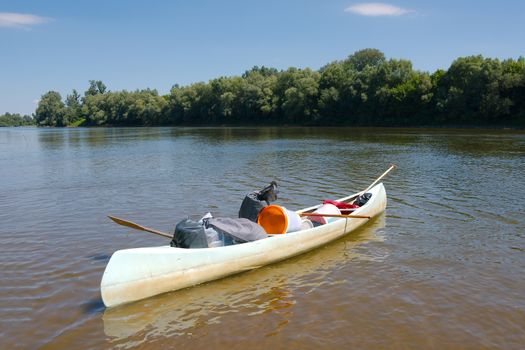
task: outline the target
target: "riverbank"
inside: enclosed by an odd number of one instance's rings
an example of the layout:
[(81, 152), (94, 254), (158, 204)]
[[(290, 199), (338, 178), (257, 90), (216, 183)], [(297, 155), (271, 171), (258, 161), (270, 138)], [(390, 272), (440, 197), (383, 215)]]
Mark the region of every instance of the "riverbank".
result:
[(409, 130), (413, 129), (414, 131), (423, 130), (427, 131), (432, 130), (446, 130), (451, 132), (469, 130), (481, 130), (521, 131), (525, 131), (525, 126), (519, 127), (492, 125), (478, 126), (480, 125), (464, 125), (430, 126), (426, 125), (418, 126), (369, 126), (347, 125), (336, 126), (332, 125), (290, 125), (286, 124), (266, 125), (255, 125), (251, 124), (239, 125), (231, 125), (223, 124), (219, 125), (207, 124), (201, 124), (197, 125), (193, 124), (171, 125), (102, 125), (98, 126), (82, 125), (71, 125), (64, 127), (39, 126), (32, 124), (17, 126), (9, 125), (3, 127), (32, 128), (70, 129), (85, 128), (91, 128), (95, 129), (100, 128), (164, 128), (168, 127), (177, 128), (228, 128), (232, 129), (253, 128), (318, 128), (325, 129), (338, 128), (379, 130), (383, 129), (388, 130)]

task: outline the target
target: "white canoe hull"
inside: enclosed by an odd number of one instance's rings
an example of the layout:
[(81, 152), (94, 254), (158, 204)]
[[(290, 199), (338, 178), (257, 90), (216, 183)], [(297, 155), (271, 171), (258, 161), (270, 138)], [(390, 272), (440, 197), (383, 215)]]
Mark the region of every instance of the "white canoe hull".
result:
[[(306, 252), (341, 237), (369, 221), (368, 219), (339, 219), (331, 223), (310, 229), (271, 237), (253, 242), (223, 247), (196, 249), (183, 249), (168, 246), (119, 250), (114, 253), (107, 265), (101, 282), (101, 291), (102, 299), (107, 308), (195, 285), (266, 265)], [(354, 211), (354, 215), (366, 215), (374, 217), (383, 212), (386, 206), (386, 193), (382, 182), (371, 189), (372, 196), (366, 205)], [(315, 206), (298, 211), (299, 212), (313, 210)], [(353, 195), (340, 199), (340, 201), (350, 199)]]

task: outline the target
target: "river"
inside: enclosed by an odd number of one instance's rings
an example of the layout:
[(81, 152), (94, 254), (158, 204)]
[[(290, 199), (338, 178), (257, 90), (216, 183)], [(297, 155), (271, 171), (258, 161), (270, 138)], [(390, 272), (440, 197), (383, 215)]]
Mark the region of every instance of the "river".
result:
[[(295, 348), (302, 349), (360, 348), (367, 349), (522, 349), (525, 342), (525, 132), (506, 130), (469, 130), (333, 128), (80, 128), (76, 129), (0, 128), (0, 349), (110, 348), (275, 349)], [(298, 209), (362, 190), (393, 163), (399, 167), (384, 180), (389, 202), (383, 215), (342, 239), (298, 257), (238, 275), (112, 309), (103, 307), (99, 286), (103, 271), (112, 253), (119, 249), (168, 244), (167, 239), (116, 225), (105, 216), (111, 214), (171, 233), (176, 223), (186, 217), (198, 218), (209, 211), (216, 216), (236, 216), (244, 194), (277, 180), (280, 190), (279, 203), (290, 209)]]

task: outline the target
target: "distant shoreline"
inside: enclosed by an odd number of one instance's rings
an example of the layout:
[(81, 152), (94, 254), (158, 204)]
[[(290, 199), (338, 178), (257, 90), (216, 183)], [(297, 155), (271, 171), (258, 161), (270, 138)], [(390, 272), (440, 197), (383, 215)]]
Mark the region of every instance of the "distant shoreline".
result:
[(404, 130), (419, 130), (424, 129), (428, 131), (438, 131), (442, 130), (453, 131), (474, 130), (499, 131), (525, 131), (525, 127), (491, 126), (490, 125), (484, 126), (467, 126), (469, 125), (462, 126), (458, 125), (450, 126), (372, 126), (346, 125), (337, 126), (325, 125), (320, 126), (302, 125), (217, 125), (192, 125), (189, 124), (185, 125), (111, 125), (89, 126), (68, 126), (64, 127), (42, 126), (33, 125), (15, 126), (0, 126), (0, 128), (21, 128), (66, 130), (67, 129), (93, 129), (112, 128), (116, 129), (121, 128), (134, 128), (138, 129), (143, 128), (224, 128), (252, 129), (275, 128), (284, 128), (288, 129), (297, 128), (310, 128), (333, 129), (339, 128), (352, 129), (384, 129), (393, 130), (397, 129)]
[(9, 115), (12, 120), (22, 120), (42, 126), (212, 126), (228, 125), (273, 126), (307, 126), (414, 127), (525, 128), (525, 58), (501, 60), (476, 56), (461, 57), (455, 60), (448, 70), (438, 70), (432, 73), (414, 70), (411, 61), (404, 59), (388, 59), (378, 49), (365, 49), (356, 52), (344, 60), (329, 63), (318, 70), (291, 67), (285, 70), (256, 66), (239, 76), (222, 77), (185, 86), (174, 85), (168, 94), (162, 96), (154, 89), (110, 91), (101, 80), (90, 80), (88, 89), (82, 94), (74, 90), (64, 99), (57, 91), (50, 91), (42, 95), (33, 118)]

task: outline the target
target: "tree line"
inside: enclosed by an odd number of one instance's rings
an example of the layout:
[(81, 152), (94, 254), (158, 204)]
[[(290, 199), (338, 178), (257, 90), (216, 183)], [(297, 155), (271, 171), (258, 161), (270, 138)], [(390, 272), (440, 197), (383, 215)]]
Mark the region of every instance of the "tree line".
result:
[(6, 114), (0, 115), (0, 127), (17, 126), (24, 126), (35, 125), (35, 121), (31, 116), (18, 114), (4, 113)]
[(174, 85), (169, 94), (161, 95), (154, 89), (110, 91), (102, 81), (90, 80), (88, 89), (81, 95), (75, 90), (64, 99), (57, 91), (49, 91), (43, 95), (34, 114), (36, 124), (44, 126), (89, 126), (190, 125), (295, 125), (418, 126), (525, 126), (525, 58), (501, 60), (476, 56), (461, 57), (455, 60), (447, 70), (438, 70), (432, 73), (416, 70), (408, 59), (388, 59), (378, 49), (363, 49), (343, 60), (331, 62), (318, 70), (293, 68), (282, 70), (265, 67), (254, 67), (240, 76), (222, 77), (185, 86)]

